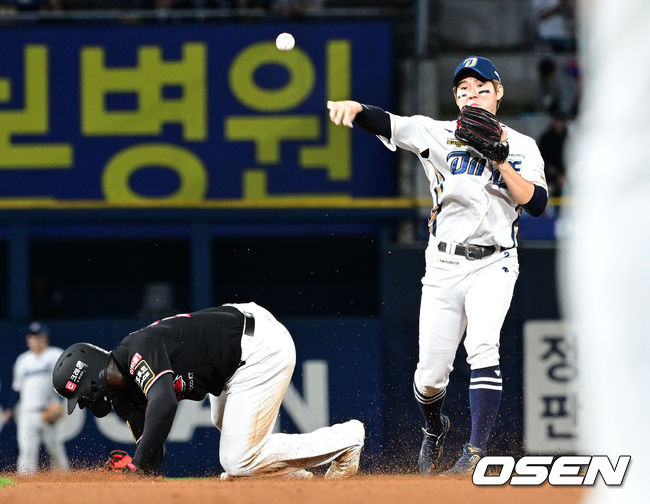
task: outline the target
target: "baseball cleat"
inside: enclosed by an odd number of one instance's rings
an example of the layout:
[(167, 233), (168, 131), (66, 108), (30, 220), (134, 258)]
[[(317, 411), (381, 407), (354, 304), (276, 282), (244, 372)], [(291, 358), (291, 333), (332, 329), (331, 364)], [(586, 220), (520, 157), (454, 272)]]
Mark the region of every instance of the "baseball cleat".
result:
[(359, 467), (361, 453), (364, 445), (365, 435), (365, 427), (359, 420), (351, 420), (349, 423), (356, 431), (358, 442), (349, 448), (332, 462), (325, 475), (325, 479), (342, 479), (349, 478), (357, 474)]
[(479, 460), (484, 456), (483, 450), (468, 443), (466, 443), (463, 448), (463, 453), (452, 468), (442, 474), (445, 476), (457, 477), (461, 478), (466, 477), (471, 477)]
[(437, 474), (441, 472), (440, 465), (447, 433), (450, 427), (450, 420), (444, 413), (441, 417), (443, 429), (442, 433), (438, 436), (428, 433), (425, 428), (422, 428), (423, 435), (423, 439), (419, 455), (418, 464), (420, 472), (422, 476), (429, 476)]
[[(282, 478), (286, 479), (309, 480), (313, 478), (313, 473), (304, 469), (276, 476)], [(221, 481), (232, 481), (238, 479), (251, 478), (248, 476), (242, 476), (240, 477), (232, 476), (225, 472), (222, 472), (219, 477)], [(265, 474), (261, 477), (273, 477), (273, 474)]]
[(304, 469), (296, 471), (284, 475), (283, 477), (286, 479), (309, 480), (314, 478), (313, 473)]

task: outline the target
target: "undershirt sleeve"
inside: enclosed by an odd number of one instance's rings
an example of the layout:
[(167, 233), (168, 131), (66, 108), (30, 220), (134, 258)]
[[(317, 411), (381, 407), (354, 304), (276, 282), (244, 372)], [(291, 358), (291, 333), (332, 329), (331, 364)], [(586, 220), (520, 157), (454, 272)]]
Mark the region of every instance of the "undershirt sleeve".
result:
[(163, 374), (150, 388), (148, 394), (148, 401), (144, 421), (144, 431), (138, 443), (133, 462), (143, 473), (148, 474), (155, 472), (161, 463), (164, 452), (164, 445), (173, 423), (177, 407), (177, 400), (174, 392), (172, 374)]
[(373, 134), (382, 136), (388, 139), (391, 139), (391, 127), (389, 114), (381, 108), (371, 105), (362, 104), (363, 110), (356, 115), (354, 122), (358, 124), (361, 128)]
[(528, 213), (534, 217), (540, 216), (546, 207), (548, 199), (547, 191), (538, 185), (534, 185), (534, 191), (533, 195), (529, 201), (523, 206)]

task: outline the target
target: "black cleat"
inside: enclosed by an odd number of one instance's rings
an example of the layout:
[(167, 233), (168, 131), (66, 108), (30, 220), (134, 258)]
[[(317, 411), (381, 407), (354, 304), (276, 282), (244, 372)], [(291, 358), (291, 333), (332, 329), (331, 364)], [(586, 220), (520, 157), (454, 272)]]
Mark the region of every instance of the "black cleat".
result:
[(443, 429), (442, 433), (438, 436), (428, 433), (426, 429), (422, 427), (423, 439), (419, 454), (418, 465), (422, 476), (429, 476), (437, 474), (441, 472), (440, 464), (442, 457), (444, 445), (447, 433), (450, 427), (450, 423), (449, 418), (445, 415), (441, 415)]
[(483, 450), (468, 443), (466, 443), (463, 448), (463, 454), (457, 461), (454, 466), (442, 475), (447, 476), (462, 478), (468, 477), (471, 478), (478, 462), (484, 455)]

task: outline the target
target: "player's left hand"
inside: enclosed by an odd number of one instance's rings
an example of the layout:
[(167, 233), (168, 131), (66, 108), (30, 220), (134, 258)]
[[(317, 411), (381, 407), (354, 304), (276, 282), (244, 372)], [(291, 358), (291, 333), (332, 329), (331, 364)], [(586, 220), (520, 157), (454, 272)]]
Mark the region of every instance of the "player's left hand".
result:
[(500, 164), (504, 162), (507, 158), (509, 153), (509, 147), (507, 142), (503, 141), (506, 136), (502, 128), (495, 115), (484, 109), (477, 107), (467, 105), (461, 110), (457, 120), (457, 127), (455, 133), (456, 138), (471, 147), (490, 160)]
[(53, 402), (43, 411), (42, 416), (43, 421), (50, 425), (54, 425), (58, 420), (64, 416), (65, 412), (65, 408), (63, 404), (58, 402)]
[(112, 450), (109, 455), (109, 459), (105, 462), (104, 471), (108, 472), (124, 474), (130, 474), (139, 472), (137, 466), (133, 464), (132, 459), (127, 452), (120, 450)]

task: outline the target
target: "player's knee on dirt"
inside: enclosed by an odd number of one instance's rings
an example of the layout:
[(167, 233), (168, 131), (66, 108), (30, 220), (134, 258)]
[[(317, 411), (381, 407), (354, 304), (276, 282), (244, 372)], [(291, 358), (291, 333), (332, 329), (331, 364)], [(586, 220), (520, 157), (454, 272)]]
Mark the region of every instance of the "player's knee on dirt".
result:
[(219, 460), (225, 472), (234, 477), (241, 476), (249, 476), (254, 473), (257, 467), (257, 457), (262, 447), (260, 446), (252, 446), (244, 439), (240, 436), (224, 436), (222, 433), (219, 450)]
[(229, 475), (234, 477), (245, 476), (250, 476), (253, 472), (251, 465), (252, 461), (250, 457), (245, 457), (240, 453), (231, 452), (227, 453), (220, 453), (220, 462), (225, 472)]

